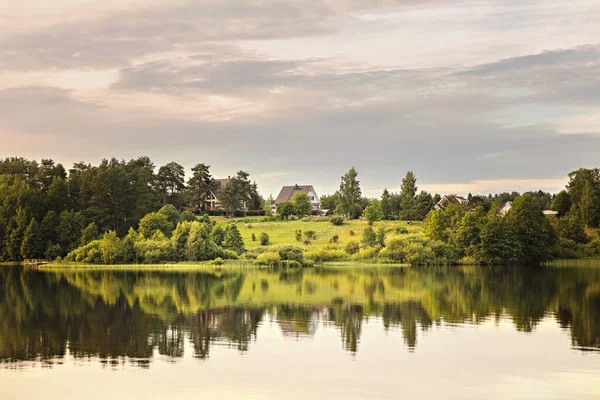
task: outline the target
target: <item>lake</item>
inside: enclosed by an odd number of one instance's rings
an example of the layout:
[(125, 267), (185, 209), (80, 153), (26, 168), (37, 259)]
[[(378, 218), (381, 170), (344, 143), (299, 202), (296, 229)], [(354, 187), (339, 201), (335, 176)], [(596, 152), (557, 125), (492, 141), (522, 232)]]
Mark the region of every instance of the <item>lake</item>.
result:
[(600, 395), (600, 263), (597, 267), (532, 268), (450, 267), (446, 268), (332, 267), (298, 270), (257, 269), (177, 270), (26, 269), (19, 267), (0, 267), (0, 399), (167, 399), (200, 398), (237, 399), (383, 399), (412, 398), (441, 399), (599, 399)]

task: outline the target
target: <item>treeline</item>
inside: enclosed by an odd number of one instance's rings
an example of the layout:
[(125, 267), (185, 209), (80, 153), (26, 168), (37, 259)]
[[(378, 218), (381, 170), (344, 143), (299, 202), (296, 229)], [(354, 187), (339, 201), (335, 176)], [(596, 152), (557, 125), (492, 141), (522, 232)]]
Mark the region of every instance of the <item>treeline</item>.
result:
[[(442, 198), (441, 194), (431, 194), (424, 190), (418, 191), (416, 175), (411, 171), (407, 172), (401, 183), (400, 191), (396, 194), (385, 189), (379, 199), (363, 198), (357, 171), (352, 167), (342, 178), (339, 190), (332, 195), (325, 195), (321, 197), (322, 208), (326, 209), (351, 219), (363, 217), (371, 221), (388, 220), (423, 221), (429, 213)], [(543, 210), (551, 209), (556, 195), (547, 192), (539, 191), (520, 193), (514, 191), (484, 195), (473, 195), (469, 193), (467, 197), (471, 208), (480, 206), (487, 212), (496, 206), (501, 206), (509, 201), (513, 201), (518, 197), (526, 194), (530, 196), (537, 205)], [(294, 207), (290, 207), (290, 212), (294, 211)]]
[[(453, 246), (464, 256), (463, 262), (488, 264), (493, 263), (538, 263), (546, 260), (564, 258), (575, 258), (600, 255), (600, 243), (598, 233), (590, 236), (585, 228), (598, 228), (600, 221), (600, 169), (580, 169), (570, 173), (566, 189), (550, 199), (542, 192), (522, 195), (513, 199), (512, 207), (505, 216), (499, 214), (499, 203), (489, 202), (481, 204), (476, 207), (453, 204), (442, 211), (438, 210), (431, 211), (425, 220), (424, 228), (425, 236), (429, 239), (443, 242)], [(545, 206), (557, 212), (557, 216), (543, 216), (542, 211)]]
[[(76, 163), (67, 171), (62, 164), (46, 159), (39, 162), (18, 158), (8, 158), (0, 161), (0, 261), (18, 261), (25, 258), (54, 258), (65, 255), (82, 244), (82, 235), (91, 231), (105, 232), (114, 231), (117, 236), (122, 237), (127, 234), (130, 228), (136, 228), (143, 217), (165, 205), (172, 205), (178, 210), (188, 209), (203, 213), (206, 208), (205, 200), (211, 190), (219, 188), (217, 182), (210, 174), (210, 167), (200, 163), (192, 169), (192, 176), (186, 181), (184, 168), (173, 161), (159, 168), (146, 156), (127, 161), (114, 159), (104, 160), (97, 166), (82, 162)], [(247, 211), (262, 213), (264, 201), (258, 193), (257, 185), (250, 181), (248, 172), (238, 171), (220, 191), (219, 200), (224, 213), (237, 214)]]
[(138, 230), (130, 228), (128, 234), (122, 239), (113, 231), (107, 232), (100, 237), (92, 235), (82, 235), (82, 246), (72, 251), (65, 257), (65, 261), (92, 264), (155, 264), (169, 262), (191, 261), (189, 262), (229, 259), (236, 259), (244, 252), (244, 242), (236, 224), (230, 224), (224, 229), (216, 224), (206, 215), (197, 220), (193, 213), (187, 211), (180, 214), (173, 205), (165, 205), (159, 211), (148, 214), (141, 219)]

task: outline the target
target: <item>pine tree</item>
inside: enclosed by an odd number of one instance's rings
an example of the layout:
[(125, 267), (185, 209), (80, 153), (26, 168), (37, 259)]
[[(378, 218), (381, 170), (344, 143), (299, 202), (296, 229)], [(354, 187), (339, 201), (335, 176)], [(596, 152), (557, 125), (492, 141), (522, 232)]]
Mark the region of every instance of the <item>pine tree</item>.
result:
[(45, 251), (45, 247), (43, 239), (41, 235), (40, 227), (38, 223), (35, 218), (32, 218), (27, 228), (24, 233), (23, 238), (20, 250), (22, 259), (34, 259), (43, 258)]
[(94, 221), (87, 226), (87, 227), (82, 230), (81, 235), (81, 240), (80, 245), (83, 246), (99, 238), (100, 237), (99, 232), (97, 226)]
[(26, 211), (20, 206), (17, 210), (16, 214), (13, 218), (12, 225), (12, 229), (8, 239), (7, 247), (9, 259), (12, 261), (21, 261), (21, 243), (22, 243), (24, 234), (27, 228), (27, 222), (28, 220)]
[(244, 250), (244, 242), (242, 237), (235, 223), (227, 226), (224, 237), (223, 246), (226, 249), (232, 250), (239, 254), (242, 254)]

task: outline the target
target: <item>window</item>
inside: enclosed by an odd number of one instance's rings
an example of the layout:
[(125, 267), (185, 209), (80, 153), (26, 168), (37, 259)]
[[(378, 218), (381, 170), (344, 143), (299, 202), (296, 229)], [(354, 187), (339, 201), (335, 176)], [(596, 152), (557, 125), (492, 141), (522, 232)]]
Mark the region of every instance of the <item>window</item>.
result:
[(310, 196), (310, 200), (313, 201), (315, 200), (314, 196)]

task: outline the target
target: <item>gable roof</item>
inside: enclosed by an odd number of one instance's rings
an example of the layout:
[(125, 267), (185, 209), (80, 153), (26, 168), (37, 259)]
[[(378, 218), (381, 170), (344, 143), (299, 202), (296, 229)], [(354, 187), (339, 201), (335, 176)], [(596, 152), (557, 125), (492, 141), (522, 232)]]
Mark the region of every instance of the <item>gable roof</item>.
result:
[(464, 204), (463, 202), (469, 203), (468, 199), (462, 196), (452, 195), (444, 195), (436, 205), (439, 209), (443, 210), (450, 204)]
[(284, 186), (277, 197), (273, 203), (277, 205), (283, 202), (291, 201), (295, 195), (301, 193), (308, 194), (312, 188), (314, 190), (312, 185), (295, 185), (293, 186)]

